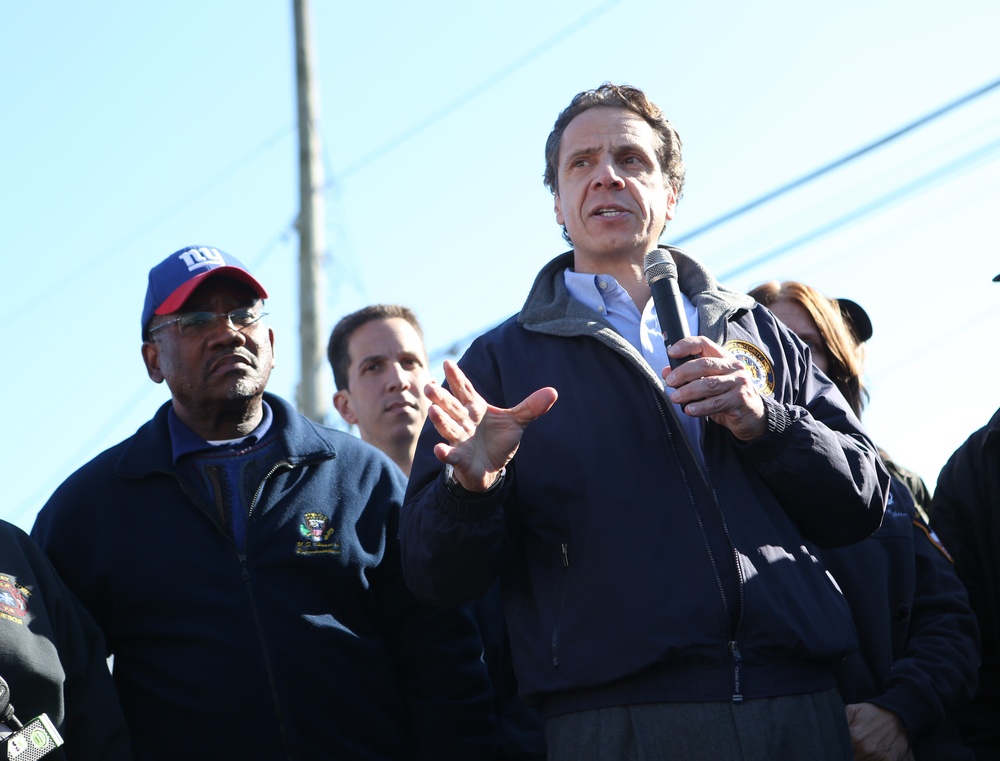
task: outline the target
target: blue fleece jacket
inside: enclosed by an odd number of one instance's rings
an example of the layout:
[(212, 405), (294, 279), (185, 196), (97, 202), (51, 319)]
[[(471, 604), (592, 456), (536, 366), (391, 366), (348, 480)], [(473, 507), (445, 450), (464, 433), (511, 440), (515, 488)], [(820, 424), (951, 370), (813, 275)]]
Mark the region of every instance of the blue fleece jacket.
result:
[(482, 646), (468, 609), (437, 610), (417, 602), (402, 582), (396, 530), (404, 478), (383, 454), (352, 436), (311, 423), (274, 395), (264, 395), (276, 418), (268, 433), (248, 451), (259, 460), (243, 470), (250, 508), (243, 551), (230, 534), (224, 512), (204, 500), (205, 490), (192, 481), (202, 469), (172, 464), (166, 405), (132, 437), (95, 458), (63, 483), (40, 512), (32, 533), (100, 625), (115, 659), (114, 674), (138, 759), (213, 758), (289, 759), (346, 758), (370, 760), (492, 758), (493, 747), (492, 695), (481, 656)]

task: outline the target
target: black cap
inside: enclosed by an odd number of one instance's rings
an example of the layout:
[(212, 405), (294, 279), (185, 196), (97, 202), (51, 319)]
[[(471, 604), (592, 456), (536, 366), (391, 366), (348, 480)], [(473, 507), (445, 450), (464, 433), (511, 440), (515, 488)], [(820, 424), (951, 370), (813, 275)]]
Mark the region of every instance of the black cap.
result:
[(835, 300), (851, 330), (858, 344), (866, 342), (873, 336), (873, 327), (870, 318), (864, 309), (854, 301), (844, 298), (839, 298)]

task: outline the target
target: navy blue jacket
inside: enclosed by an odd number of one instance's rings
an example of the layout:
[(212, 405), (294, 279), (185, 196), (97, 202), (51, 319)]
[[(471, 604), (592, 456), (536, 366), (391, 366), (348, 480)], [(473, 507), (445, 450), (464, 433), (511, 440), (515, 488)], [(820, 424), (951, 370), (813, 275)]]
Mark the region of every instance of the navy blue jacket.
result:
[(966, 742), (976, 750), (979, 761), (1000, 761), (1000, 410), (987, 424), (974, 433), (954, 452), (940, 472), (933, 498), (932, 526), (954, 558), (956, 572), (968, 589), (970, 603), (977, 616), (981, 638), (982, 654), (977, 695), (957, 714)]
[(240, 553), (215, 509), (202, 501), (188, 469), (173, 465), (165, 405), (132, 437), (98, 456), (62, 484), (40, 512), (32, 533), (104, 630), (114, 661), (114, 674), (138, 759), (214, 758), (281, 759), (345, 758), (379, 760), (492, 758), (493, 748), (492, 698), (475, 626), (467, 609), (438, 610), (417, 602), (403, 583), (398, 555), (397, 520), (405, 482), (397, 467), (376, 449), (349, 435), (312, 423), (275, 396), (265, 395), (275, 421), (258, 446), (273, 447), (273, 461), (242, 485), (252, 505), (244, 553)]
[(963, 746), (952, 712), (974, 694), (979, 660), (977, 624), (964, 587), (943, 547), (917, 513), (913, 498), (905, 485), (894, 478), (882, 525), (869, 539), (846, 547), (816, 552), (843, 590), (858, 628), (860, 649), (837, 666), (837, 682), (845, 703), (869, 702), (895, 713), (903, 724), (917, 761), (972, 759), (972, 752)]
[(510, 643), (505, 620), (500, 586), (498, 582), (493, 584), (485, 594), (473, 602), (474, 617), (478, 625), (484, 648), (484, 656), (495, 695), (495, 709), (497, 717), (497, 761), (545, 761), (547, 753), (543, 717), (536, 707), (527, 705), (520, 697), (510, 649)]
[(439, 437), (430, 424), (422, 432), (401, 519), (401, 543), (407, 583), (421, 598), (448, 604), (478, 596), (500, 574), (515, 665), (522, 695), (543, 701), (547, 715), (628, 702), (740, 700), (832, 688), (832, 665), (857, 646), (847, 603), (802, 541), (803, 535), (824, 546), (848, 544), (872, 533), (881, 522), (888, 477), (872, 445), (838, 391), (813, 368), (803, 345), (754, 300), (722, 289), (698, 263), (674, 249), (682, 287), (699, 309), (700, 332), (745, 358), (759, 378), (770, 429), (761, 441), (743, 445), (720, 425), (703, 425), (704, 471), (686, 440), (658, 375), (606, 321), (567, 295), (562, 271), (573, 263), (570, 252), (543, 268), (521, 313), (475, 341), (459, 364), (489, 403), (509, 408), (543, 385), (556, 388), (560, 397), (551, 411), (527, 427), (501, 487), (483, 497), (457, 496), (448, 489), (432, 449)]

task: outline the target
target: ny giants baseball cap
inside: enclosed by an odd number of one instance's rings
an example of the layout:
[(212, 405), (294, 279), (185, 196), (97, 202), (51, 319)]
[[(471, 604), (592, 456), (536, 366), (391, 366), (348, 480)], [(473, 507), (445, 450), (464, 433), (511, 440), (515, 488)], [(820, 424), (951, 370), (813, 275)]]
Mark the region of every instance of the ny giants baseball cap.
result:
[(201, 246), (187, 246), (169, 256), (150, 270), (141, 326), (145, 340), (147, 326), (154, 315), (170, 314), (179, 310), (194, 290), (210, 277), (222, 275), (246, 284), (262, 299), (267, 298), (267, 292), (238, 259), (216, 248)]

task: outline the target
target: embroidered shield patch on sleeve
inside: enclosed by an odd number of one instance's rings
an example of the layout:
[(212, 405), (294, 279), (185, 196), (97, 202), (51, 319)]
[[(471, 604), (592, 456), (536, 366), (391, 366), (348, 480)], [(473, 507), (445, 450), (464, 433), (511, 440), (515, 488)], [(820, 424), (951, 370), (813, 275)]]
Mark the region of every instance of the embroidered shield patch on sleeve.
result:
[(743, 340), (730, 340), (725, 344), (724, 348), (736, 356), (744, 365), (750, 374), (755, 387), (762, 396), (771, 396), (774, 391), (774, 373), (772, 364), (768, 357), (755, 345)]

